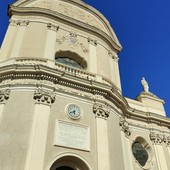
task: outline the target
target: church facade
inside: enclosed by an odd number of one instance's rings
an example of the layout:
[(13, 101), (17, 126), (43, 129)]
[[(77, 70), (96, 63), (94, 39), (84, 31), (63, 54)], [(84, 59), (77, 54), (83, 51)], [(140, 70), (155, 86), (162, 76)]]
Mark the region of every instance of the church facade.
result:
[(143, 78), (141, 81), (144, 89), (135, 100), (123, 97), (121, 89), (121, 83), (119, 71), (119, 61), (118, 54), (122, 48), (115, 33), (104, 16), (92, 7), (79, 0), (19, 0), (9, 6), (9, 11), (10, 23), (2, 45), (0, 51), (0, 170), (47, 170), (170, 170), (170, 119), (166, 117), (164, 106), (164, 101), (149, 91), (149, 87), (147, 81)]

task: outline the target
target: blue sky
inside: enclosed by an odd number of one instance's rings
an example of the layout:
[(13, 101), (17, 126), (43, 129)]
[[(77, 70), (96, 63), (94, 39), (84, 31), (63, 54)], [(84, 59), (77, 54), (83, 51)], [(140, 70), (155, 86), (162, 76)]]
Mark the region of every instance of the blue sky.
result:
[[(170, 80), (169, 76), (170, 70), (170, 0), (83, 0), (87, 3), (99, 10), (109, 21), (117, 35), (119, 40), (123, 47), (123, 50), (119, 53), (120, 63), (119, 61), (123, 95), (127, 97), (135, 99), (138, 94), (143, 90), (140, 82), (142, 77), (144, 76), (148, 82), (150, 87), (150, 91), (157, 95), (159, 97), (166, 101), (165, 107), (168, 117), (170, 117)], [(7, 10), (7, 5), (15, 0), (6, 0), (0, 2), (0, 45), (1, 43), (8, 23)]]

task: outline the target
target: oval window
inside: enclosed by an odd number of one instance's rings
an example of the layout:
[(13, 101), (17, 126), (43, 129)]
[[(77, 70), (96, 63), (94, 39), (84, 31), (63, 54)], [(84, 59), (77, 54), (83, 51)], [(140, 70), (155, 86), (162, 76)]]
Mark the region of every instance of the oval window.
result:
[(148, 159), (149, 155), (148, 157), (148, 152), (146, 150), (140, 142), (135, 142), (132, 146), (132, 151), (134, 156), (138, 162), (141, 166), (145, 166), (146, 162), (147, 164)]

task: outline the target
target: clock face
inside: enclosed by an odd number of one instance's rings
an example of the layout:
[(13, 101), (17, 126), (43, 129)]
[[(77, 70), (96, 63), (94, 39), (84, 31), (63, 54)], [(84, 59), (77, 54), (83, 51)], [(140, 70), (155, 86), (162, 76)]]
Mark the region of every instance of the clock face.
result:
[(72, 104), (68, 106), (68, 111), (67, 109), (68, 114), (71, 118), (76, 119), (80, 118), (81, 114), (81, 112), (79, 106)]

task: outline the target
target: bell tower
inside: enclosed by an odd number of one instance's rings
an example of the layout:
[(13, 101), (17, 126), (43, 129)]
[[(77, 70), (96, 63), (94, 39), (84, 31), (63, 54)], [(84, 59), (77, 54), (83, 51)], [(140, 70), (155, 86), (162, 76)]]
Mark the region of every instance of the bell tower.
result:
[[(19, 0), (9, 6), (9, 11), (10, 23), (0, 51), (0, 170), (91, 170), (139, 170), (143, 169), (166, 170), (170, 169), (168, 161), (170, 157), (169, 126), (170, 120), (166, 118), (162, 100), (147, 90), (141, 93), (136, 100), (129, 99), (122, 96), (118, 62), (118, 54), (122, 48), (114, 32), (109, 23), (102, 14), (90, 6), (79, 0)], [(138, 151), (143, 155), (139, 157)]]

